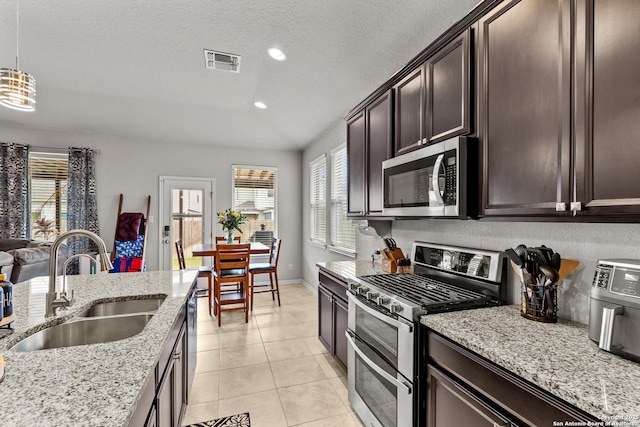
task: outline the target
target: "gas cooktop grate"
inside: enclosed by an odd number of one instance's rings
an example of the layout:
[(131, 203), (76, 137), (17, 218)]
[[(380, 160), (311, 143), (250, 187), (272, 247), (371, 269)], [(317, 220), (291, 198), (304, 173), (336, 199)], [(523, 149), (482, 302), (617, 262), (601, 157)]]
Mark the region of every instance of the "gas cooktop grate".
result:
[(358, 279), (380, 288), (380, 289), (407, 300), (413, 303), (422, 305), (426, 309), (433, 307), (437, 307), (448, 304), (455, 305), (461, 304), (470, 306), (484, 304), (491, 300), (491, 297), (480, 293), (449, 284), (423, 276), (414, 274), (383, 274), (381, 275), (375, 275), (359, 276)]

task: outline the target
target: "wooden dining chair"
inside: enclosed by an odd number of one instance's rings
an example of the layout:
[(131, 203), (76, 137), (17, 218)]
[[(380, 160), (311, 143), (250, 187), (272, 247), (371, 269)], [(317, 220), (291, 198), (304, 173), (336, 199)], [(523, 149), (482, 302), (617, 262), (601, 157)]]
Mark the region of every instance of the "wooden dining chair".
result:
[[(250, 244), (218, 244), (216, 250), (214, 280), (213, 313), (218, 317), (218, 326), (221, 326), (221, 315), (222, 311), (238, 310), (245, 310), (245, 323), (248, 323), (249, 303), (249, 274)], [(235, 285), (240, 282), (240, 288), (232, 288), (226, 292), (222, 292), (222, 289), (225, 284), (231, 284)]]
[[(253, 310), (254, 294), (257, 293), (272, 292), (272, 300), (275, 300), (275, 296), (277, 293), (278, 300), (278, 304), (280, 307), (280, 297), (277, 273), (278, 262), (281, 244), (281, 240), (273, 237), (269, 257), (269, 262), (265, 263), (254, 263), (249, 265), (249, 269), (251, 276), (250, 289), (251, 311)], [(256, 274), (269, 274), (269, 284), (262, 284), (254, 285), (254, 279)], [(268, 287), (268, 289), (257, 290), (256, 288), (265, 288)]]
[[(224, 242), (226, 242), (227, 238), (224, 236), (216, 236), (215, 238), (216, 244)], [(239, 236), (234, 236), (234, 242), (240, 243), (241, 239), (241, 237)]]
[[(207, 266), (198, 266), (198, 277), (206, 277), (208, 282), (207, 294), (197, 295), (200, 297), (208, 296), (209, 300), (209, 311), (211, 316), (211, 301), (212, 295), (213, 273), (213, 267)], [(180, 270), (186, 269), (185, 259), (181, 239), (177, 239), (175, 242), (176, 251)]]

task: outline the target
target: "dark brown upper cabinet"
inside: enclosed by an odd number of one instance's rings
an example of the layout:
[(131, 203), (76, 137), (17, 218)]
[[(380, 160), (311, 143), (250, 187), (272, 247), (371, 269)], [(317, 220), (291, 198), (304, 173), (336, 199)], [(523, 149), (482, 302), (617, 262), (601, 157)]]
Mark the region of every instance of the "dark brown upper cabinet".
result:
[(395, 156), (416, 150), (422, 146), (425, 141), (424, 119), (425, 103), (424, 99), (425, 93), (425, 66), (423, 65), (412, 72), (393, 87), (395, 111), (394, 123), (395, 125)]
[(470, 29), (466, 29), (460, 36), (450, 42), (428, 59), (426, 65), (426, 133), (427, 143), (432, 143), (470, 132), (470, 71)]
[(365, 214), (365, 176), (366, 172), (365, 167), (366, 163), (365, 116), (365, 112), (362, 111), (347, 121), (347, 146), (348, 168), (348, 215), (360, 216)]
[(347, 142), (349, 174), (348, 215), (353, 216), (378, 216), (382, 215), (383, 199), (382, 172), (382, 162), (392, 156), (392, 101), (391, 90), (382, 95), (364, 108), (365, 109), (347, 121)]
[(478, 104), (480, 125), (478, 131), (482, 146), (483, 177), (482, 182), (482, 212), (483, 216), (500, 215), (562, 215), (569, 216), (568, 207), (561, 204), (570, 200), (571, 176), (570, 172), (571, 76), (570, 49), (571, 21), (569, 0), (512, 0), (504, 2), (478, 21)]
[(383, 195), (383, 187), (382, 162), (392, 157), (392, 100), (391, 91), (389, 91), (380, 97), (365, 109), (366, 120), (367, 154), (368, 159), (367, 168), (367, 214), (370, 215), (382, 214), (384, 193)]
[(577, 2), (576, 12), (578, 27), (576, 33), (576, 68), (575, 91), (577, 100), (575, 113), (576, 155), (576, 178), (575, 213), (580, 216), (614, 216), (618, 218), (640, 214), (640, 169), (638, 161), (640, 157), (640, 86), (637, 81), (640, 74), (640, 58), (636, 53), (640, 44), (640, 3), (636, 0), (600, 0)]

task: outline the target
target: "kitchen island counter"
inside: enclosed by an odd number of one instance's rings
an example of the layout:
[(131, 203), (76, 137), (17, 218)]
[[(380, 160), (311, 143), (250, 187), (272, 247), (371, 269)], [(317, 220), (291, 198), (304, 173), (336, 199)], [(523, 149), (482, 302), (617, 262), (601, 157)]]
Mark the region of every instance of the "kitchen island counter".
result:
[[(0, 384), (0, 392), (3, 397), (0, 423), (3, 427), (18, 426), (128, 426), (148, 379), (153, 375), (163, 347), (181, 310), (185, 305), (196, 278), (197, 271), (175, 271), (72, 276), (68, 277), (69, 287), (75, 291), (75, 303), (66, 311), (59, 311), (56, 317), (45, 318), (45, 298), (48, 287), (48, 278), (37, 278), (14, 285), (15, 332), (9, 336), (5, 330), (0, 330), (0, 353), (6, 361), (6, 377)], [(15, 343), (37, 331), (67, 320), (90, 306), (95, 301), (112, 301), (155, 295), (167, 295), (165, 300), (141, 333), (126, 339), (105, 343), (36, 351), (20, 352), (9, 350)]]
[(519, 306), (512, 305), (421, 316), (421, 323), (430, 329), (518, 376), (592, 415), (610, 423), (605, 425), (635, 426), (640, 424), (640, 364), (622, 358), (599, 349), (597, 345), (588, 338), (588, 326), (560, 319), (557, 324), (536, 322), (520, 317)]

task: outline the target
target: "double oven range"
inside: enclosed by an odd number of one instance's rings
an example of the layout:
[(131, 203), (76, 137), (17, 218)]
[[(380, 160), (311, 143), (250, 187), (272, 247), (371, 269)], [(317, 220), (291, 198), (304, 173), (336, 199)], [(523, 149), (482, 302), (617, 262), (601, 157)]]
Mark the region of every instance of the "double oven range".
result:
[(348, 390), (350, 403), (366, 426), (381, 427), (403, 427), (415, 425), (422, 416), (424, 396), (419, 387), (425, 352), (420, 334), (419, 317), (427, 314), (500, 305), (505, 299), (506, 264), (504, 253), (419, 242), (414, 242), (411, 254), (414, 270), (413, 274), (385, 274), (362, 276), (350, 281), (348, 292), (349, 306), (347, 338), (348, 344)]

